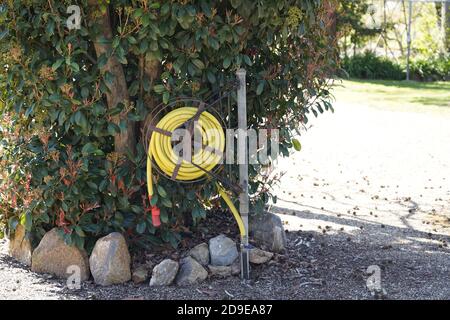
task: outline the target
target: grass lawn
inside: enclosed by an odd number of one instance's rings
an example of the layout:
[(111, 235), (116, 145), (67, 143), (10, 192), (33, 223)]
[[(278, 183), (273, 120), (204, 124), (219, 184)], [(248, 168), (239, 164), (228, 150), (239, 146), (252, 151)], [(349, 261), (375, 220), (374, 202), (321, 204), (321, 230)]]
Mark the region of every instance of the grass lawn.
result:
[(445, 112), (450, 111), (450, 82), (437, 82), (427, 83), (408, 81), (362, 80), (351, 79), (353, 80), (345, 80), (341, 82), (337, 82), (332, 92), (338, 103), (351, 104), (356, 104), (363, 103), (368, 106), (399, 111), (440, 111), (445, 108)]

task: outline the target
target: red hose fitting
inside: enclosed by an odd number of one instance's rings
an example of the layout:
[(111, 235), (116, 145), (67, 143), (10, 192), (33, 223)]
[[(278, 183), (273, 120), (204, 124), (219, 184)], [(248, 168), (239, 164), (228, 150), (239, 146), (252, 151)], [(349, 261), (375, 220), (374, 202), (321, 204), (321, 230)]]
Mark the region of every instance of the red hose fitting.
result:
[(151, 207), (152, 223), (154, 227), (159, 227), (161, 226), (160, 215), (160, 210), (156, 205), (154, 206), (151, 205), (152, 196), (150, 195), (149, 194), (148, 199)]
[(156, 206), (152, 206), (151, 212), (152, 216), (152, 222), (154, 226), (155, 227), (159, 227), (161, 225), (160, 216), (160, 209)]

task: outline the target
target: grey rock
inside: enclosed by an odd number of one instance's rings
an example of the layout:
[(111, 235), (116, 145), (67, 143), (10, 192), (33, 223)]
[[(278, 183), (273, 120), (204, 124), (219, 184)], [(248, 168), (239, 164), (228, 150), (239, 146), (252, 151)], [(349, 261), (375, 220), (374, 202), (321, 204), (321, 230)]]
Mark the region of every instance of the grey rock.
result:
[(284, 229), (282, 223), (281, 219), (276, 215), (272, 213), (267, 212), (259, 215), (249, 215), (249, 231), (250, 235), (259, 245), (267, 247), (267, 249), (273, 252), (281, 252), (285, 250), (286, 244), (286, 238)]
[(209, 248), (211, 261), (210, 265), (221, 266), (226, 266), (230, 265), (235, 261), (238, 256), (237, 248), (235, 242), (231, 239), (222, 234), (218, 236), (209, 240)]
[(18, 261), (28, 266), (31, 266), (32, 254), (32, 245), (30, 239), (27, 237), (25, 228), (19, 224), (16, 228), (14, 233), (11, 237), (9, 243), (9, 255)]
[(162, 262), (155, 266), (152, 272), (152, 276), (150, 282), (150, 286), (167, 286), (172, 284), (176, 276), (179, 269), (179, 264), (175, 261), (170, 259), (166, 259), (162, 261)]
[(257, 248), (254, 248), (249, 251), (249, 261), (254, 264), (262, 264), (267, 262), (272, 259), (272, 258), (274, 254), (270, 252), (262, 250)]
[(190, 250), (189, 255), (194, 258), (198, 262), (204, 266), (208, 265), (209, 264), (210, 256), (208, 245), (209, 244), (203, 243), (201, 243)]
[(132, 271), (132, 280), (135, 284), (139, 284), (144, 282), (147, 280), (148, 276), (148, 271), (146, 267), (142, 265), (137, 267)]
[(56, 227), (45, 234), (38, 246), (33, 252), (31, 262), (31, 271), (39, 273), (46, 273), (54, 275), (60, 278), (67, 278), (73, 274), (74, 266), (79, 268), (80, 272), (81, 281), (86, 281), (89, 277), (89, 262), (87, 253), (77, 247), (67, 245), (59, 234)]
[(89, 260), (90, 264), (90, 269), (94, 279), (95, 283), (104, 286), (123, 283), (129, 281), (131, 278), (130, 262), (131, 260), (125, 238), (119, 232), (114, 232), (106, 236), (97, 240)]
[(181, 261), (181, 264), (179, 272), (176, 278), (176, 284), (181, 286), (185, 285), (189, 285), (199, 283), (203, 281), (208, 277), (208, 273), (203, 266), (199, 264), (196, 260), (189, 256), (185, 258)]
[(227, 277), (232, 275), (232, 267), (230, 266), (216, 266), (210, 265), (208, 266), (211, 276), (216, 277), (223, 277), (221, 278)]

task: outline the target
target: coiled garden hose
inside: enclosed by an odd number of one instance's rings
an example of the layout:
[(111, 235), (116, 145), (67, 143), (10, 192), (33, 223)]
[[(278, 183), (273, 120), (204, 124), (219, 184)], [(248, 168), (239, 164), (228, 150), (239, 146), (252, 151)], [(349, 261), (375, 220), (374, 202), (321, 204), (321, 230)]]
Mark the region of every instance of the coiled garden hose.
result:
[[(154, 193), (152, 179), (152, 161), (153, 159), (160, 169), (168, 176), (176, 180), (189, 181), (197, 180), (205, 175), (220, 163), (225, 147), (225, 135), (220, 123), (210, 112), (203, 111), (198, 115), (198, 108), (192, 107), (182, 107), (173, 110), (164, 116), (156, 125), (156, 130), (153, 130), (149, 143), (147, 162), (147, 182), (148, 192), (150, 200)], [(191, 162), (181, 159), (179, 155), (175, 153), (172, 146), (171, 135), (163, 133), (172, 133), (177, 129), (186, 124), (196, 116), (198, 116), (197, 125), (196, 127), (201, 133), (203, 147), (197, 152), (192, 155)], [(231, 210), (237, 223), (242, 237), (246, 236), (246, 231), (240, 215), (226, 191), (217, 181), (215, 184), (219, 194)], [(152, 206), (152, 221), (155, 227), (160, 226), (160, 209), (156, 206)], [(213, 152), (210, 150), (215, 150), (220, 152)]]

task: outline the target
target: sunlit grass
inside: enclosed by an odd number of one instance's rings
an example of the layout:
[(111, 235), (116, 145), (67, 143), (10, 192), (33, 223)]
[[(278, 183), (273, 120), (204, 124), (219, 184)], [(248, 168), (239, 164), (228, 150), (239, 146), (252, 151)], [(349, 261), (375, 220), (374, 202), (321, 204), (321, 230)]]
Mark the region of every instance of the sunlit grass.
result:
[(341, 82), (337, 82), (332, 92), (338, 103), (357, 104), (363, 103), (368, 106), (399, 111), (436, 111), (438, 108), (445, 112), (450, 111), (450, 82), (436, 82), (428, 83), (408, 81), (358, 80), (345, 80)]

